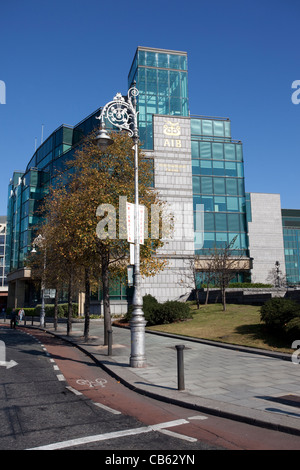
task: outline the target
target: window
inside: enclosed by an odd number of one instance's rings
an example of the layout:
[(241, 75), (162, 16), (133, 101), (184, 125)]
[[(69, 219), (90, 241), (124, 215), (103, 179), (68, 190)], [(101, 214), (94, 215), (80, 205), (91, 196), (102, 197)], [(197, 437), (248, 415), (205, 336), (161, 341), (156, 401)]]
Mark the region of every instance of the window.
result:
[(199, 119), (191, 119), (191, 134), (201, 135), (201, 120)]
[(233, 178), (229, 178), (225, 180), (227, 181), (226, 182), (227, 194), (232, 195), (237, 195), (238, 193), (237, 184), (237, 180)]
[(211, 159), (212, 157), (211, 148), (211, 144), (208, 142), (200, 142), (200, 157), (204, 159)]
[(235, 144), (231, 144), (227, 143), (229, 144), (224, 144), (225, 159), (230, 160), (235, 160)]
[(192, 140), (191, 145), (192, 158), (199, 158), (199, 145), (198, 141), (193, 141)]
[(214, 161), (213, 164), (213, 175), (222, 176), (224, 175), (224, 162), (222, 161)]
[(240, 231), (239, 218), (239, 214), (228, 214), (228, 230), (231, 232), (238, 232)]
[(200, 178), (196, 176), (193, 176), (193, 193), (196, 194), (200, 194)]
[(164, 96), (166, 99), (169, 95), (169, 84), (168, 71), (164, 70), (158, 70), (158, 94)]
[(147, 90), (147, 93), (152, 93), (157, 94), (157, 70), (155, 69), (146, 69)]
[(214, 198), (214, 208), (215, 212), (227, 211), (226, 199), (225, 197), (219, 196)]
[(192, 160), (192, 171), (193, 175), (195, 174), (197, 174), (195, 175), (200, 174), (200, 160)]
[(201, 192), (204, 194), (212, 194), (213, 192), (213, 187), (212, 180), (214, 180), (210, 177), (201, 177)]
[(204, 215), (204, 226), (205, 232), (208, 231), (213, 231), (215, 230), (214, 219), (214, 214), (209, 212), (205, 212)]
[(228, 241), (227, 238), (227, 233), (216, 233), (216, 246), (218, 247), (222, 247), (226, 246)]
[(223, 121), (213, 121), (214, 135), (217, 136), (224, 136), (224, 130)]
[(204, 211), (213, 211), (213, 197), (211, 196), (202, 196), (198, 202), (198, 204), (200, 204), (204, 206)]
[(215, 216), (216, 227), (216, 231), (227, 231), (227, 221), (226, 214), (220, 213), (216, 213)]
[(213, 121), (207, 120), (203, 120), (202, 123), (202, 131), (203, 135), (207, 135), (211, 136), (213, 135), (212, 122)]
[(214, 183), (213, 181), (214, 187), (214, 193), (217, 194), (226, 194), (225, 187), (225, 182), (224, 178), (214, 178)]
[(239, 211), (239, 209), (238, 198), (234, 197), (227, 197), (227, 207), (228, 211)]
[(236, 163), (234, 162), (227, 162), (226, 160), (225, 165), (225, 172), (227, 176), (237, 176), (237, 170)]
[(205, 248), (209, 249), (214, 247), (215, 243), (215, 233), (211, 232), (212, 233), (205, 231), (204, 236), (204, 248)]
[(240, 161), (244, 160), (243, 159), (242, 150), (242, 146), (241, 144), (237, 144), (236, 147), (236, 159)]
[(200, 173), (202, 174), (211, 175), (212, 173), (212, 162), (208, 160), (200, 160)]
[(223, 151), (223, 144), (221, 143), (214, 143), (212, 144), (213, 158), (216, 159), (222, 159), (224, 158)]

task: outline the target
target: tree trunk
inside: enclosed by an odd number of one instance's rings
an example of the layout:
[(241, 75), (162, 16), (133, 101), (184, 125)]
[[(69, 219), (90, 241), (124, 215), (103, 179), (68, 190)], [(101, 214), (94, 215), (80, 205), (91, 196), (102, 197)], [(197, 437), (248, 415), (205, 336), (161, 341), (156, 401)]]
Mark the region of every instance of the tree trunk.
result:
[(69, 280), (68, 293), (68, 308), (67, 327), (67, 336), (68, 334), (68, 337), (72, 330), (72, 315), (73, 311), (72, 302), (72, 275), (71, 275)]
[(205, 305), (209, 304), (208, 303), (209, 293), (209, 286), (207, 283), (206, 297), (205, 301)]
[(199, 291), (196, 286), (195, 293), (196, 297), (197, 309), (201, 308), (200, 307), (199, 295)]
[(101, 255), (102, 259), (102, 278), (103, 298), (104, 320), (104, 345), (108, 345), (108, 331), (111, 330), (112, 325), (111, 324), (110, 300), (109, 293), (109, 249), (104, 249)]
[(225, 286), (222, 286), (222, 297), (223, 311), (226, 311), (226, 290)]
[(58, 289), (56, 285), (55, 294), (54, 311), (54, 327), (55, 331), (57, 330), (58, 318)]
[(86, 268), (85, 271), (85, 295), (84, 314), (85, 318), (84, 333), (84, 337), (86, 341), (87, 341), (89, 337), (90, 319), (90, 268)]

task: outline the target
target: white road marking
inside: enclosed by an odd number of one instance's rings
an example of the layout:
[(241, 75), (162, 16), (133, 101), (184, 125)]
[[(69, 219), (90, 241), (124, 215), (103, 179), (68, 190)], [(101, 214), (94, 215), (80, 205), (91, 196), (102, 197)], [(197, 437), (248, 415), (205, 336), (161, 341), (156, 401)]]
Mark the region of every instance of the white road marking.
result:
[(67, 389), (76, 395), (82, 395), (82, 393), (70, 386), (66, 386)]
[(61, 381), (65, 381), (66, 380), (64, 376), (62, 374), (58, 374), (57, 377), (58, 380)]
[(96, 406), (101, 408), (112, 413), (113, 414), (121, 414), (121, 412), (117, 410), (115, 410), (103, 404), (99, 403), (93, 402)]
[(208, 419), (208, 417), (200, 415), (196, 415), (198, 416), (193, 416), (186, 419), (190, 420), (204, 420)]
[(166, 429), (163, 429), (159, 431), (160, 433), (173, 437), (178, 438), (182, 440), (185, 440), (189, 442), (196, 442), (197, 440), (196, 438), (192, 438), (192, 437), (177, 433)]
[(162, 429), (188, 423), (189, 422), (183, 419), (178, 419), (180, 420), (176, 420), (158, 424), (149, 426), (129, 429), (122, 431), (118, 431), (109, 433), (101, 434), (74, 439), (60, 442), (37, 447), (28, 449), (26, 450), (54, 450), (81, 445), (83, 444), (123, 437), (127, 436), (134, 435), (151, 432), (152, 431), (159, 431)]

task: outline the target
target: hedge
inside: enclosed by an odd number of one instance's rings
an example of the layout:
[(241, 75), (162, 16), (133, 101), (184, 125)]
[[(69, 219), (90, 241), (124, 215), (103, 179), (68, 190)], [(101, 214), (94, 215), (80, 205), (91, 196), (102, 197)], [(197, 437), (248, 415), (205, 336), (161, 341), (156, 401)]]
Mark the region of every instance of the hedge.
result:
[(291, 339), (300, 337), (300, 304), (293, 300), (285, 298), (274, 298), (267, 301), (261, 308), (261, 320), (264, 321), (266, 325), (272, 329), (280, 332), (286, 335)]
[[(168, 301), (164, 303), (159, 303), (156, 298), (148, 294), (143, 297), (143, 310), (145, 318), (148, 326), (160, 324), (173, 323), (171, 322), (187, 320), (192, 317), (189, 306), (184, 303), (176, 301)], [(126, 315), (124, 319), (129, 322), (132, 314), (133, 306), (130, 306)]]
[[(26, 317), (27, 316), (40, 316), (41, 309), (41, 305), (38, 305), (34, 308), (23, 308)], [(68, 316), (68, 305), (69, 304), (66, 303), (62, 304), (58, 304), (58, 318), (64, 318)], [(45, 315), (48, 317), (54, 317), (54, 313), (55, 305), (53, 304), (45, 304)], [(76, 303), (72, 303), (73, 313), (72, 317), (77, 317), (78, 315), (78, 304)], [(7, 313), (10, 314), (12, 309), (7, 309)], [(15, 309), (17, 312), (22, 308), (20, 307)]]
[(261, 320), (269, 326), (273, 328), (280, 329), (284, 328), (284, 326), (300, 313), (300, 305), (296, 302), (290, 299), (284, 298), (273, 298), (269, 300), (263, 305), (262, 305), (260, 310), (261, 316)]

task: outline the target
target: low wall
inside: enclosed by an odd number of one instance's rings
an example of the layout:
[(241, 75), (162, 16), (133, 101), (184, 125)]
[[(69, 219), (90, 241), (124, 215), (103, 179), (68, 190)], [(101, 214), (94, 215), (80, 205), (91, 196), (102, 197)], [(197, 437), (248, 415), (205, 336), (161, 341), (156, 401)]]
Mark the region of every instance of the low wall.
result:
[[(226, 302), (229, 303), (243, 304), (254, 305), (262, 305), (268, 300), (274, 297), (288, 297), (289, 292), (285, 289), (269, 288), (227, 288), (226, 291)], [(221, 303), (222, 299), (221, 293), (220, 289), (210, 288), (209, 293), (208, 303)], [(207, 292), (206, 294), (206, 289), (199, 289), (199, 295), (200, 303), (205, 303)], [(195, 292), (193, 291), (190, 295), (188, 300), (195, 300)], [(298, 293), (298, 297), (293, 291), (294, 298), (300, 301), (300, 291), (295, 291)]]

